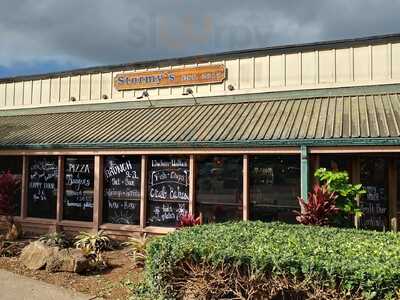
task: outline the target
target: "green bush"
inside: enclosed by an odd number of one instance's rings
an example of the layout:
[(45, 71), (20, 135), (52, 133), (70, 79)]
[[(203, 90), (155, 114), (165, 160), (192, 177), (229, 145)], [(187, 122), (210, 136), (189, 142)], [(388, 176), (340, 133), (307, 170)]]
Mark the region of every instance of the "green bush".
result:
[[(305, 299), (353, 299), (357, 296), (362, 299), (395, 299), (400, 285), (400, 234), (389, 232), (385, 233), (358, 230), (256, 222), (239, 222), (198, 226), (178, 231), (153, 241), (149, 244), (145, 273), (145, 281), (140, 290), (145, 291), (155, 299), (174, 299), (187, 297), (187, 287), (206, 290), (202, 296), (207, 298), (230, 297), (246, 299), (257, 299), (263, 297), (270, 299), (288, 291), (296, 292)], [(242, 282), (237, 281), (241, 276)]]

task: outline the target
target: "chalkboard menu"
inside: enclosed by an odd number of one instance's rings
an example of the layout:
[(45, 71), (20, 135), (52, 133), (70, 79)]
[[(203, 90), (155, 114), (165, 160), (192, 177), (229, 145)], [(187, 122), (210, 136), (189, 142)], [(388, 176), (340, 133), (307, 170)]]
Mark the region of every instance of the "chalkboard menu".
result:
[(21, 191), (22, 169), (22, 157), (14, 156), (0, 156), (0, 175), (5, 173), (7, 172), (11, 172), (17, 179), (19, 183), (18, 189), (15, 194), (14, 198), (15, 202), (14, 209), (14, 215), (17, 216), (21, 214)]
[(28, 195), (28, 209), (27, 213), (29, 217), (43, 218), (56, 219), (57, 199), (57, 190), (58, 168), (58, 159), (55, 157), (33, 157), (29, 159)]
[(362, 200), (361, 204), (361, 208), (363, 213), (363, 217), (361, 219), (361, 228), (381, 230), (387, 228), (387, 215), (388, 211), (385, 189), (384, 187), (369, 186), (365, 186), (367, 193)]
[(360, 222), (361, 228), (379, 230), (383, 230), (388, 228), (388, 210), (387, 187), (387, 162), (383, 159), (361, 159), (361, 169), (360, 178), (363, 185), (367, 192), (361, 199), (361, 209), (363, 213)]
[(64, 184), (64, 193), (63, 214), (63, 218), (67, 220), (86, 221), (91, 222), (93, 219), (93, 195), (94, 173), (94, 159), (91, 157), (65, 157)]
[(150, 157), (148, 169), (148, 225), (153, 226), (175, 227), (179, 221), (182, 214), (188, 211), (189, 195), (189, 159), (182, 157), (173, 157), (165, 156), (163, 157)]
[(124, 224), (140, 224), (140, 180), (141, 164), (140, 157), (118, 156), (109, 156), (104, 158), (104, 184), (103, 207), (103, 221), (107, 223)]

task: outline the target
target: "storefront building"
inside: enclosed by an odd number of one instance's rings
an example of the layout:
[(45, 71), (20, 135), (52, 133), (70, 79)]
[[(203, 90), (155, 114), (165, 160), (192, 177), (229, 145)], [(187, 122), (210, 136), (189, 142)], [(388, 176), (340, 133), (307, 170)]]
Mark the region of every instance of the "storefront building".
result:
[(384, 230), (397, 230), (398, 209), (400, 202), (398, 191), (400, 159), (400, 34), (365, 38), (278, 47), (84, 69), (50, 74), (0, 79), (0, 173), (9, 170), (21, 178), (21, 186), (16, 213), (25, 230), (45, 231), (55, 228), (68, 231), (103, 229), (114, 235), (128, 235), (135, 232), (166, 233), (175, 228), (182, 213), (201, 214), (205, 222), (221, 222), (231, 220), (253, 220), (295, 222), (294, 210), (298, 210), (297, 196), (306, 196), (314, 181), (312, 173), (319, 167), (349, 171), (352, 182), (364, 184), (368, 192), (360, 204), (364, 212), (361, 228)]

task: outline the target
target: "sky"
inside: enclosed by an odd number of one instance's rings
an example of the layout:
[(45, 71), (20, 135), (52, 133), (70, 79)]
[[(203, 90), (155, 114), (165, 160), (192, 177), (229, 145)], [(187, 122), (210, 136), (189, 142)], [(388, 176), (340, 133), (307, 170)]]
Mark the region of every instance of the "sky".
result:
[(163, 58), (177, 57), (243, 49), (367, 36), (400, 32), (400, 0), (218, 0), (23, 0), (0, 0), (0, 78), (59, 71), (85, 67), (107, 65)]

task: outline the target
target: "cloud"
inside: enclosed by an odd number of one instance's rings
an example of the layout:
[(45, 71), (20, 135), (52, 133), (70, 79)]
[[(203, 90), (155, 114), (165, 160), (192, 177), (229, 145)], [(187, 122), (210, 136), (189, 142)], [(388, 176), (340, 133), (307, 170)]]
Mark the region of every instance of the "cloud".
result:
[[(18, 0), (3, 0), (0, 7), (0, 38), (2, 42), (0, 49), (0, 66), (9, 71), (1, 73), (8, 74), (19, 73), (21, 69), (12, 66), (29, 65), (28, 72), (33, 71), (32, 65), (47, 66), (46, 70), (57, 70), (64, 67), (112, 64), (142, 60), (190, 55), (285, 44), (317, 41), (396, 32), (400, 26), (400, 21), (397, 15), (400, 8), (400, 1), (392, 0), (383, 1), (369, 0), (338, 0), (334, 1), (320, 0), (304, 0), (300, 1), (286, 0), (240, 0), (134, 0)], [(53, 66), (48, 61), (55, 62)]]

